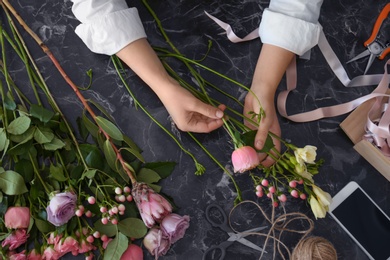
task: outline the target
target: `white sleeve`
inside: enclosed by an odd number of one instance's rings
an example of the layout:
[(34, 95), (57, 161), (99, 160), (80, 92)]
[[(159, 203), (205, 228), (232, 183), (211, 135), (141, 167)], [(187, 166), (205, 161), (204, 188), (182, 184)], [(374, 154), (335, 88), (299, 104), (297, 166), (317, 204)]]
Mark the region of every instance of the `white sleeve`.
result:
[(146, 34), (136, 8), (129, 8), (124, 0), (72, 0), (73, 4), (72, 11), (75, 17), (82, 23), (76, 27), (75, 32), (83, 41), (91, 51), (102, 54), (113, 55), (130, 43), (141, 38), (146, 38)]
[(320, 33), (322, 28), (318, 21), (320, 10), (323, 0), (271, 0), (269, 7), (263, 13), (262, 20), (259, 29), (259, 34), (262, 42), (280, 47), (288, 50), (299, 55), (302, 55), (313, 47), (318, 43)]

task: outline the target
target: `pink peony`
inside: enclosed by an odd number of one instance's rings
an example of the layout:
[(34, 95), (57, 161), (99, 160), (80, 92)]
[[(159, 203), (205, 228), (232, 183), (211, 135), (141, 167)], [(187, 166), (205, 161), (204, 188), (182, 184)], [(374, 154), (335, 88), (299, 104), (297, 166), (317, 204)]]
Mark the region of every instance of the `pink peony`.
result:
[(169, 249), (171, 245), (169, 238), (165, 235), (163, 234), (162, 230), (156, 227), (152, 227), (142, 241), (145, 247), (150, 253), (151, 255), (155, 256), (155, 259), (157, 260), (159, 256), (165, 255), (166, 253)]
[(26, 229), (18, 229), (14, 231), (2, 242), (2, 247), (9, 246), (8, 250), (13, 250), (17, 248), (26, 242), (29, 236), (27, 233)]
[(143, 253), (142, 249), (138, 246), (134, 244), (130, 244), (126, 250), (122, 255), (120, 259), (121, 260), (143, 260)]
[(161, 223), (161, 229), (169, 238), (171, 242), (172, 243), (176, 243), (175, 242), (183, 237), (187, 228), (189, 227), (189, 220), (190, 220), (189, 216), (181, 216), (177, 214), (173, 213), (164, 218)]
[(142, 220), (144, 221), (145, 225), (149, 228), (153, 227), (156, 222), (160, 223), (164, 217), (172, 212), (172, 206), (167, 200), (157, 193), (152, 189), (145, 183), (136, 183), (133, 188), (132, 195), (140, 212)]
[(6, 212), (4, 216), (4, 222), (6, 227), (10, 229), (21, 229), (25, 228), (25, 229), (29, 227), (30, 219), (30, 211), (28, 207), (9, 207)]
[(43, 259), (42, 255), (38, 253), (34, 248), (33, 250), (31, 250), (27, 256), (27, 260), (39, 260)]
[(243, 146), (233, 151), (232, 156), (232, 165), (233, 163), (234, 172), (244, 173), (244, 172), (252, 169), (256, 167), (260, 164), (260, 160), (257, 153), (255, 149), (250, 146)]
[(67, 192), (63, 193), (58, 193), (51, 199), (49, 204), (46, 210), (47, 212), (47, 220), (51, 223), (56, 226), (60, 226), (66, 223), (75, 215), (76, 201), (77, 198), (75, 194), (71, 192)]

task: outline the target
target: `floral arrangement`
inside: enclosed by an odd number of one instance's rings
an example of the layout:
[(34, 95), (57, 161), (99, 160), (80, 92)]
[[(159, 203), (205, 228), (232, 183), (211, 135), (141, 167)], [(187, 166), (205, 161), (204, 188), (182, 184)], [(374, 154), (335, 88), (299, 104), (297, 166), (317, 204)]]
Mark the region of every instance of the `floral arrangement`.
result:
[[(107, 112), (97, 105), (85, 99), (77, 87), (70, 80), (49, 50), (21, 19), (8, 1), (2, 1), (1, 5), (8, 20), (8, 28), (11, 34), (3, 27), (0, 36), (2, 49), (12, 46), (12, 55), (18, 55), (25, 66), (36, 100), (33, 102), (25, 96), (14, 82), (6, 67), (8, 55), (3, 50), (0, 68), (6, 87), (0, 86), (1, 105), (0, 110), (0, 150), (1, 154), (0, 175), (0, 214), (2, 221), (0, 225), (0, 258), (5, 259), (58, 259), (67, 254), (77, 255), (84, 254), (87, 259), (93, 259), (97, 252), (105, 259), (143, 259), (143, 251), (134, 241), (142, 238), (144, 246), (151, 254), (157, 257), (167, 252), (171, 245), (183, 237), (190, 221), (189, 217), (173, 213), (173, 204), (162, 195), (158, 181), (170, 175), (176, 164), (171, 162), (145, 162), (137, 145), (120, 131)], [(43, 78), (36, 66), (13, 21), (11, 12), (48, 55), (83, 104), (86, 111), (78, 121), (80, 137), (76, 137), (75, 133), (59, 108)], [(43, 99), (39, 93), (37, 87), (44, 93)]]

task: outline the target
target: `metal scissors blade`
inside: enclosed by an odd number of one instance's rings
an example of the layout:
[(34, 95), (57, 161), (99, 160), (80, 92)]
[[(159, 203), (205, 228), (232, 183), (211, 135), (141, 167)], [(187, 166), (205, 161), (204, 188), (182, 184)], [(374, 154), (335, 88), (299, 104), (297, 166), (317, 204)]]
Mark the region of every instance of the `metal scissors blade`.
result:
[(263, 251), (266, 253), (267, 253), (264, 249), (260, 247), (248, 240), (243, 237), (245, 237), (249, 235), (253, 232), (257, 232), (267, 228), (267, 226), (262, 226), (264, 227), (259, 227), (248, 230), (238, 233), (231, 233), (233, 232), (228, 233), (230, 237), (229, 237), (228, 241), (235, 241), (240, 242), (240, 243), (258, 251)]
[(355, 57), (350, 60), (346, 62), (347, 64), (354, 61), (365, 57), (372, 54), (371, 53), (367, 48), (366, 50), (361, 53)]

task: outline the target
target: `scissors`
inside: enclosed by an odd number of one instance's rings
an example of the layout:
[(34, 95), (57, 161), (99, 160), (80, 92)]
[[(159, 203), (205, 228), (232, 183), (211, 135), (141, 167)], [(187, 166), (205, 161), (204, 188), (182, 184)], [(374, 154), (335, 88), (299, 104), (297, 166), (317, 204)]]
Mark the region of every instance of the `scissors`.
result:
[[(210, 204), (206, 209), (206, 218), (210, 223), (213, 227), (217, 227), (225, 231), (230, 236), (227, 240), (223, 242), (218, 245), (212, 246), (206, 250), (203, 256), (202, 260), (215, 259), (223, 260), (226, 253), (226, 248), (236, 241), (241, 243), (251, 248), (261, 252), (263, 249), (250, 241), (244, 238), (244, 237), (249, 235), (252, 232), (257, 232), (267, 228), (267, 226), (259, 227), (244, 231), (240, 233), (236, 233), (229, 227), (228, 223), (227, 216), (224, 211), (219, 205), (215, 204)], [(266, 251), (263, 252), (267, 253)]]
[[(388, 33), (389, 28), (384, 29), (380, 30), (382, 26), (385, 19), (387, 18), (390, 11), (390, 3), (388, 3), (382, 10), (377, 18), (373, 28), (372, 33), (368, 40), (364, 41), (364, 45), (367, 49), (352, 59), (347, 62), (348, 63), (360, 59), (369, 55), (369, 59), (364, 73), (365, 75), (372, 64), (376, 56), (379, 60), (383, 60), (390, 51), (390, 44), (389, 42), (390, 38)], [(378, 32), (381, 31), (382, 35)]]

